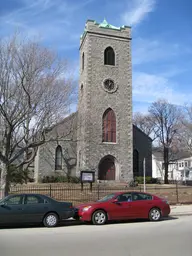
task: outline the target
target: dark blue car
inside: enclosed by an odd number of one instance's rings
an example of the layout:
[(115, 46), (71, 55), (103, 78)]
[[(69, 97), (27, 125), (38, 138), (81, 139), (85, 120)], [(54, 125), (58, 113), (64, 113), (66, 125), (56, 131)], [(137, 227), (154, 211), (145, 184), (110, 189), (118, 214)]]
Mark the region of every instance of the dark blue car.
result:
[(75, 216), (75, 210), (71, 202), (60, 202), (55, 200), (50, 197), (44, 195), (38, 194), (18, 194), (14, 195), (10, 195), (6, 197), (0, 201), (0, 224), (34, 224), (43, 223), (47, 227), (53, 227), (57, 226), (60, 221), (70, 218)]

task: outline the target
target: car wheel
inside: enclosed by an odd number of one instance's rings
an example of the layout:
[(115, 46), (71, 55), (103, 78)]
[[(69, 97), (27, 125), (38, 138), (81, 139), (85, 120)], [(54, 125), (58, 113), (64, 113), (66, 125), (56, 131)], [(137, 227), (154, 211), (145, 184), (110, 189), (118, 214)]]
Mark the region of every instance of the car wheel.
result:
[(106, 212), (102, 211), (103, 210), (99, 210), (95, 212), (94, 212), (92, 216), (92, 223), (95, 225), (104, 225), (107, 221), (107, 216)]
[(57, 226), (58, 222), (58, 215), (54, 213), (48, 213), (44, 218), (43, 223), (45, 227), (53, 227)]
[(152, 208), (149, 213), (149, 219), (152, 221), (159, 221), (161, 218), (161, 213), (160, 209), (156, 208)]

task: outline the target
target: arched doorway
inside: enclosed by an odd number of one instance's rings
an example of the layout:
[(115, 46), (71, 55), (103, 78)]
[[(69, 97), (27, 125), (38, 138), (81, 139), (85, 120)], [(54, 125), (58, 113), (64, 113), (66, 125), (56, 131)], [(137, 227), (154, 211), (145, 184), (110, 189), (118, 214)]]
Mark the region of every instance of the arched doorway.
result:
[(100, 162), (99, 166), (98, 179), (101, 180), (115, 180), (116, 173), (115, 162), (115, 158), (113, 156), (107, 155), (109, 156), (104, 157)]
[(138, 150), (134, 149), (133, 154), (133, 173), (134, 177), (139, 176), (139, 154)]

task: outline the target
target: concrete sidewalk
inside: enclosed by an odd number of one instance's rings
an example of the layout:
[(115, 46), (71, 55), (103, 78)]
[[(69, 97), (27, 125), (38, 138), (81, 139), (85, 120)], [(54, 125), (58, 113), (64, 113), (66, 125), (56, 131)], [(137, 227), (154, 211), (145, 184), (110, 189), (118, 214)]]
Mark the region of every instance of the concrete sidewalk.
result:
[(174, 206), (170, 206), (171, 210), (170, 216), (179, 216), (192, 215), (192, 205), (172, 205)]

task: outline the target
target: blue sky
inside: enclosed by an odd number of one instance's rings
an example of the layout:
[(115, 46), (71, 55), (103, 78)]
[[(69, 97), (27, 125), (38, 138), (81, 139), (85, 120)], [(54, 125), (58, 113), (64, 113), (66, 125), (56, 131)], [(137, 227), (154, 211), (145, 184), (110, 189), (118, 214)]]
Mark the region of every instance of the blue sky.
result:
[(192, 4), (192, 0), (89, 0), (8, 0), (4, 1), (0, 1), (0, 38), (13, 34), (15, 30), (20, 30), (28, 36), (39, 38), (43, 44), (55, 50), (62, 56), (70, 60), (75, 77), (78, 78), (79, 52), (78, 54), (79, 39), (87, 19), (93, 19), (99, 22), (105, 17), (109, 23), (116, 26), (127, 25), (132, 26), (132, 52), (133, 74), (133, 110), (145, 112), (150, 104), (152, 102), (160, 98), (165, 98), (175, 104), (182, 105), (191, 101), (192, 97), (191, 87), (192, 83), (191, 75), (192, 71), (192, 20), (191, 16)]

